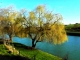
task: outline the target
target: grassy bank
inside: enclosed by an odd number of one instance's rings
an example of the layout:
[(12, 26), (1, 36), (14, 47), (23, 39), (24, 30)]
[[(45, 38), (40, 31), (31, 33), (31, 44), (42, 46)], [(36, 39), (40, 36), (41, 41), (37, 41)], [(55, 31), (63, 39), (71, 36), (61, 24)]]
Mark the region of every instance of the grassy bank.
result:
[(9, 54), (8, 51), (3, 44), (0, 44), (0, 54), (3, 55)]
[(0, 44), (0, 60), (31, 60), (27, 57), (16, 55), (14, 55), (10, 53), (9, 52), (3, 44)]
[(62, 60), (62, 59), (56, 56), (49, 54), (45, 52), (43, 52), (39, 50), (30, 48), (30, 47), (25, 46), (21, 44), (17, 44), (15, 43), (14, 45), (16, 48), (17, 49), (20, 51), (20, 55), (23, 56), (25, 56), (26, 58), (26, 56), (30, 58), (31, 60), (35, 60), (33, 59), (38, 60)]
[(9, 53), (9, 52), (3, 44), (0, 44), (0, 59), (3, 60), (30, 60), (28, 59), (33, 60), (62, 60), (62, 59), (56, 56), (49, 54), (45, 52), (43, 52), (40, 50), (34, 49), (30, 47), (28, 47), (24, 45), (16, 43), (14, 43), (14, 47), (20, 51), (20, 55), (14, 55)]

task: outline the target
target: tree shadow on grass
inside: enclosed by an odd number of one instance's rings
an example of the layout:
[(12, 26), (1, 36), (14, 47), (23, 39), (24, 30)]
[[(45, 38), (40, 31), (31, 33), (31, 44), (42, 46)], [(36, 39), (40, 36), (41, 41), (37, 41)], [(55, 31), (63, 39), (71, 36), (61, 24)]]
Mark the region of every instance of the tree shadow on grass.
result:
[(17, 56), (13, 55), (9, 56), (11, 55), (0, 55), (0, 60), (31, 60), (27, 57)]
[(17, 43), (13, 43), (15, 47), (20, 48), (22, 48), (30, 50), (35, 50), (35, 48), (23, 45), (24, 44)]

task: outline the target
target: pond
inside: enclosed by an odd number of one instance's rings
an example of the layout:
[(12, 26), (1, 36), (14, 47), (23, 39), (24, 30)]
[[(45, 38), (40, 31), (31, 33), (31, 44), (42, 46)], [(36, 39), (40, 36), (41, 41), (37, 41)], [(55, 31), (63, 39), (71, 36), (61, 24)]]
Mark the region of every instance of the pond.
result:
[[(78, 36), (68, 36), (68, 41), (62, 44), (58, 45), (51, 44), (47, 42), (41, 42), (37, 44), (36, 48), (49, 53), (60, 57), (63, 58), (67, 53), (68, 57), (68, 60), (80, 60), (80, 37)], [(13, 40), (13, 42), (16, 42), (21, 43), (28, 46), (31, 46), (31, 40), (28, 38), (21, 38), (23, 39), (16, 37), (14, 37)]]

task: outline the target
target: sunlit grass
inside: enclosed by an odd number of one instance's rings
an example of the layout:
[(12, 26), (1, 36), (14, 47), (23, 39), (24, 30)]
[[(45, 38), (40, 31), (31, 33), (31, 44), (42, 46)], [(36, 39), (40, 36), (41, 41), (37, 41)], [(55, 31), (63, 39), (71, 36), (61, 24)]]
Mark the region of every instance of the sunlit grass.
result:
[[(25, 56), (26, 58), (26, 56), (33, 60), (35, 58), (37, 60), (62, 60), (62, 59), (56, 56), (49, 54), (45, 52), (43, 52), (40, 50), (35, 49), (31, 49), (23, 48), (26, 46), (22, 45), (24, 46), (20, 46), (18, 45), (17, 47), (17, 43), (15, 47), (20, 51), (20, 55), (23, 56)], [(20, 47), (21, 47), (21, 48), (20, 49)]]
[(6, 48), (3, 44), (0, 44), (0, 54), (4, 55), (9, 54), (7, 49)]
[[(14, 45), (16, 48), (17, 49), (20, 51), (20, 56), (25, 57), (27, 57), (31, 59), (32, 60), (35, 58), (37, 60), (62, 60), (62, 59), (58, 57), (47, 53), (40, 50), (28, 48), (25, 48), (27, 47), (21, 44), (14, 44)], [(4, 45), (2, 44), (0, 44), (0, 55), (3, 55), (14, 56), (14, 55), (8, 53), (8, 51)]]

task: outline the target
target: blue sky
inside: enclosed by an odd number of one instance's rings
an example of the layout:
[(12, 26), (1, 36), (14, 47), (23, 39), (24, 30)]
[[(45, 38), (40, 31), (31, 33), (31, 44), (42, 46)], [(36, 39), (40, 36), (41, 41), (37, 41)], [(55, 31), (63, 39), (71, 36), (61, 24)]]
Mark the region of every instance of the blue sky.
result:
[(38, 6), (39, 5), (44, 5), (44, 3), (49, 10), (53, 10), (53, 12), (60, 13), (63, 17), (63, 23), (65, 24), (76, 23), (80, 23), (80, 0), (0, 0), (0, 7), (6, 7), (12, 5), (18, 9), (26, 8), (28, 10), (32, 10)]

